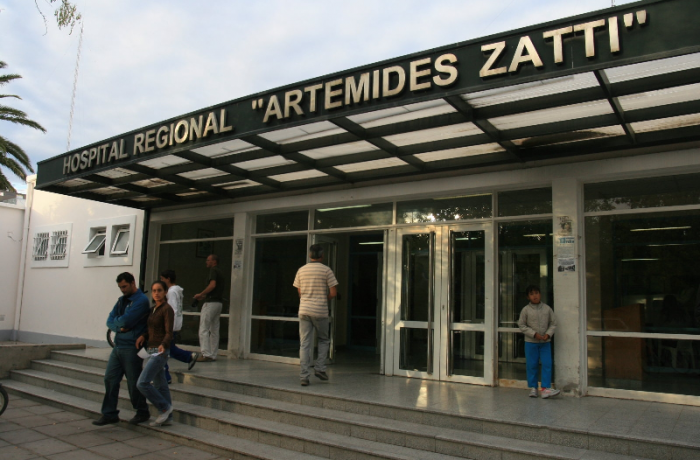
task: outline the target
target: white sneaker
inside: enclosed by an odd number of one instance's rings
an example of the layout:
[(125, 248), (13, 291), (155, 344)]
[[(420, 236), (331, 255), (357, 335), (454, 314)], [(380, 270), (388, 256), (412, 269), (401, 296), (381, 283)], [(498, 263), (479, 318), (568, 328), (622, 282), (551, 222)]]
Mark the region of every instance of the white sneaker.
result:
[(537, 398), (538, 396), (538, 392), (537, 388), (531, 388), (530, 390), (529, 397), (533, 398)]
[(542, 390), (542, 399), (546, 399), (549, 398), (554, 397), (560, 394), (560, 390), (557, 390), (549, 388), (546, 388)]
[(167, 422), (169, 417), (173, 411), (173, 407), (172, 405), (164, 412), (160, 413), (160, 415), (155, 419), (156, 420), (149, 425), (151, 426), (161, 426), (166, 422)]

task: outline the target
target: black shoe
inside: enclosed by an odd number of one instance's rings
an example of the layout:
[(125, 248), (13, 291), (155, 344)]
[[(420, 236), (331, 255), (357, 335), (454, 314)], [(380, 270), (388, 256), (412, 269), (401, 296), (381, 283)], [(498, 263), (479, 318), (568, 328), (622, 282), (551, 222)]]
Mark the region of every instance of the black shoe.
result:
[(137, 413), (134, 417), (129, 420), (129, 424), (136, 425), (148, 421), (150, 418), (150, 414), (146, 413)]
[(200, 355), (200, 353), (194, 352), (191, 355), (191, 359), (188, 366), (188, 370), (191, 370), (195, 365)]
[(303, 378), (305, 379), (301, 379), (301, 386), (309, 386), (309, 379), (307, 378)]
[(322, 372), (315, 372), (315, 376), (320, 379), (326, 381), (330, 379), (326, 373), (327, 372), (320, 371)]
[(117, 417), (111, 418), (113, 417), (107, 417), (103, 415), (99, 418), (99, 419), (92, 422), (93, 425), (100, 426), (104, 426), (110, 424), (115, 424), (119, 422), (119, 418)]

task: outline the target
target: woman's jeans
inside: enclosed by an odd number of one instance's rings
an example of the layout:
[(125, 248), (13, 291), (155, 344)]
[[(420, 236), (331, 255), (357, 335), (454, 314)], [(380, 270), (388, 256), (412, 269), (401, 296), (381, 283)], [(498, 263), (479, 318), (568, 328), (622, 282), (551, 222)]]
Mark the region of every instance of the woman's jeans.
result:
[(533, 388), (537, 388), (538, 384), (538, 377), (539, 363), (541, 362), (542, 366), (541, 373), (541, 388), (551, 388), (552, 368), (552, 361), (551, 342), (537, 343), (525, 342), (526, 363), (528, 387)]
[[(148, 358), (145, 362), (145, 365), (138, 380), (137, 387), (140, 392), (162, 413), (171, 408), (171, 397), (168, 385), (165, 379), (165, 371), (164, 367), (167, 362), (169, 355), (169, 349), (165, 352), (153, 357)], [(148, 353), (157, 352), (157, 349), (147, 348)]]

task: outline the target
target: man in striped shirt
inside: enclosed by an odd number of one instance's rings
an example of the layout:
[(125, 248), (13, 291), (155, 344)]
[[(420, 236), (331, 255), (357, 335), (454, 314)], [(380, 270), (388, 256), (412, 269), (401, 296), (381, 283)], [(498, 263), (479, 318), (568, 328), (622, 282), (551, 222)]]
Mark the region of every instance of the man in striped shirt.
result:
[(325, 371), (326, 367), (325, 362), (328, 353), (330, 341), (329, 334), (328, 301), (337, 296), (337, 287), (338, 283), (331, 269), (327, 266), (321, 263), (323, 259), (323, 246), (314, 243), (309, 249), (311, 262), (298, 269), (293, 285), (298, 291), (300, 298), (299, 315), (300, 351), (301, 371), (300, 376), (301, 386), (309, 386), (310, 367), (313, 355), (313, 332), (315, 328), (318, 339), (318, 358), (314, 365), (314, 375), (321, 380), (328, 380), (328, 376)]

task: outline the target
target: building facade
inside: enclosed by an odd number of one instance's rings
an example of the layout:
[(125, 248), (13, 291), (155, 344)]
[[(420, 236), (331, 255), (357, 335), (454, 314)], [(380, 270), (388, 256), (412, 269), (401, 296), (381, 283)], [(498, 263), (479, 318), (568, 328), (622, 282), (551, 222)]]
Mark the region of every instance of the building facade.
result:
[[(298, 363), (298, 297), (291, 283), (311, 244), (321, 243), (340, 283), (340, 297), (332, 304), (332, 361), (339, 365), (361, 364), (385, 375), (485, 385), (525, 386), (524, 343), (516, 323), (529, 284), (537, 285), (559, 320), (554, 342), (556, 387), (570, 393), (700, 404), (700, 325), (695, 313), (700, 291), (700, 235), (694, 221), (700, 209), (700, 90), (700, 35), (693, 24), (700, 12), (690, 0), (644, 1), (432, 50), (268, 91), (165, 121), (39, 163), (37, 189), (140, 209), (147, 226), (142, 244), (143, 278), (150, 282), (165, 268), (175, 269), (188, 297), (204, 288), (205, 256), (216, 252), (229, 281), (222, 317), (221, 345), (231, 357)], [(83, 271), (120, 255), (90, 250), (97, 246), (119, 251), (124, 229), (138, 229), (142, 220), (124, 221), (95, 222), (75, 233), (71, 244), (82, 246)], [(198, 307), (185, 308), (184, 343), (197, 345)]]

